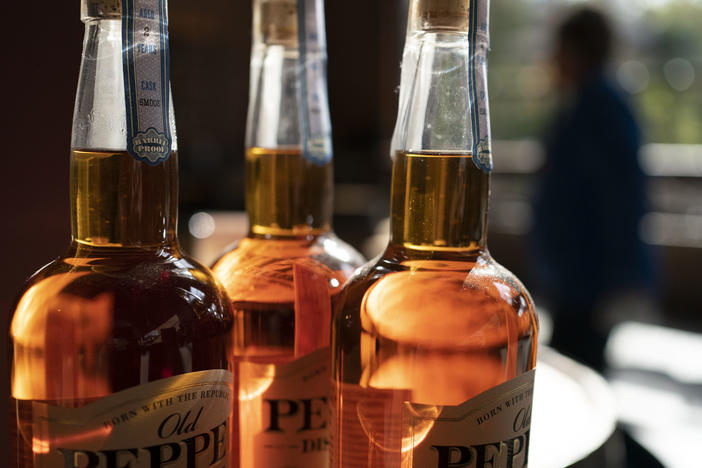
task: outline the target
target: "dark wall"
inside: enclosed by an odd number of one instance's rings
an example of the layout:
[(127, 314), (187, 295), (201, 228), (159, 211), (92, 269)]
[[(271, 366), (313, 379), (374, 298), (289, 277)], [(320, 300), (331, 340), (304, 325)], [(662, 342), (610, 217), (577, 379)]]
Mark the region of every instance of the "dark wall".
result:
[[(79, 4), (75, 0), (71, 6), (66, 2), (43, 2), (35, 5), (30, 18), (25, 2), (13, 2), (3, 5), (2, 22), (3, 65), (2, 84), (4, 107), (2, 128), (3, 154), (3, 168), (0, 185), (4, 221), (0, 230), (0, 243), (3, 247), (2, 261), (5, 266), (0, 274), (0, 308), (3, 326), (0, 354), (2, 364), (0, 401), (8, 401), (7, 334), (8, 314), (20, 285), (31, 273), (57, 256), (67, 247), (69, 239), (68, 170), (71, 123), (83, 32), (79, 17)], [(0, 405), (0, 460), (7, 460), (7, 405)]]
[[(251, 13), (249, 2), (212, 1), (206, 11), (194, 3), (181, 0), (170, 0), (170, 19), (173, 91), (178, 123), (182, 187), (181, 206), (187, 211), (193, 209), (243, 209), (243, 153), (248, 89)], [(395, 120), (401, 50), (404, 39), (405, 12), (401, 1), (360, 0), (355, 2), (327, 2), (326, 9), (329, 60), (328, 64), (329, 92), (334, 137), (337, 180), (341, 182), (376, 182), (388, 173), (387, 147)], [(216, 10), (220, 14), (212, 15), (210, 10)]]
[[(29, 275), (62, 253), (69, 244), (68, 172), (71, 123), (84, 29), (79, 17), (79, 0), (68, 2), (39, 2), (28, 11), (26, 2), (10, 2), (2, 8), (2, 28), (5, 62), (2, 73), (4, 166), (1, 177), (4, 222), (1, 230), (4, 267), (0, 275), (0, 315), (6, 325), (18, 288)], [(243, 209), (243, 152), (248, 86), (251, 10), (250, 1), (211, 0), (205, 9), (200, 1), (170, 0), (171, 76), (178, 125), (181, 171), (181, 220), (196, 209)], [(335, 143), (337, 176), (340, 182), (375, 182), (388, 176), (387, 148), (396, 112), (396, 92), (405, 17), (402, 1), (359, 0), (354, 2), (327, 2), (329, 61), (329, 88)], [(7, 405), (0, 406), (0, 460), (7, 460)], [(3, 366), (0, 400), (7, 398), (7, 334), (2, 332), (0, 359)], [(378, 202), (386, 204), (384, 195)]]

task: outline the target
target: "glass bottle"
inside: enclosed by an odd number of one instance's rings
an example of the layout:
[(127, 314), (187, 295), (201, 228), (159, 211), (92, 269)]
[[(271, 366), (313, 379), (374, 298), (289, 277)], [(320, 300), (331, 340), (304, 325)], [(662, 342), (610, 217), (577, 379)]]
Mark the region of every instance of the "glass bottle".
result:
[(240, 467), (245, 468), (312, 468), (328, 466), (328, 398), (330, 390), (329, 349), (331, 310), (342, 284), (364, 260), (358, 253), (335, 236), (331, 228), (333, 178), (331, 140), (325, 78), (326, 54), (322, 2), (318, 0), (254, 0), (250, 98), (248, 114), (245, 163), (246, 205), (250, 226), (248, 235), (214, 264), (213, 269), (232, 299), (237, 326), (235, 365), (239, 399), (237, 411), (240, 427)]
[(332, 327), (332, 371), (335, 388), (332, 400), (332, 467), (357, 468), (487, 466), (520, 468), (527, 465), (531, 400), (537, 341), (537, 322), (531, 297), (516, 277), (492, 259), (485, 244), (491, 163), (486, 80), (488, 37), (488, 0), (411, 0), (402, 69), (399, 110), (392, 146), (391, 238), (385, 252), (354, 275), (339, 296)]
[(165, 0), (82, 0), (80, 17), (86, 26), (73, 124), (70, 163), (71, 242), (67, 252), (31, 276), (21, 292), (10, 323), (11, 417), (11, 464), (12, 468), (53, 467), (194, 466), (229, 466), (233, 375), (231, 363), (233, 317), (230, 303), (209, 270), (182, 254), (176, 236), (177, 198), (177, 144), (168, 77), (167, 5)]

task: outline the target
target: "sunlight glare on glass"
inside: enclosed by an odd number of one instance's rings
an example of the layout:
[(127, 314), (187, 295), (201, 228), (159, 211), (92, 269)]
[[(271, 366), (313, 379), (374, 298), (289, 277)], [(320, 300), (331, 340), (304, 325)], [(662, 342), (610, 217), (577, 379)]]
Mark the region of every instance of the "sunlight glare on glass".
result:
[(338, 258), (344, 262), (351, 262), (351, 256), (348, 250), (341, 245), (334, 239), (327, 238), (323, 240), (324, 249), (332, 255)]
[(239, 399), (246, 401), (254, 400), (262, 395), (270, 388), (274, 380), (276, 372), (275, 366), (271, 364), (259, 364), (244, 362), (240, 364), (241, 382), (239, 390)]

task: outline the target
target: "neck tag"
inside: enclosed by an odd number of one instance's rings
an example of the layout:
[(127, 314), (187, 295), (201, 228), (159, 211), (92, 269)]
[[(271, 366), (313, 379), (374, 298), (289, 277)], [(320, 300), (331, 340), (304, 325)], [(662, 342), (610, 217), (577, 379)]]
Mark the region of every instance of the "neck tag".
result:
[(171, 153), (172, 139), (169, 118), (170, 103), (169, 76), (168, 25), (166, 6), (166, 0), (122, 0), (122, 21), (123, 65), (127, 130), (127, 151), (136, 159), (155, 165), (168, 159)]
[(326, 65), (327, 61), (326, 40), (324, 25), (324, 9), (322, 0), (297, 0), (297, 4), (300, 82), (300, 118), (302, 138), (303, 154), (310, 161), (320, 165), (328, 163), (332, 158), (331, 124), (328, 101)]

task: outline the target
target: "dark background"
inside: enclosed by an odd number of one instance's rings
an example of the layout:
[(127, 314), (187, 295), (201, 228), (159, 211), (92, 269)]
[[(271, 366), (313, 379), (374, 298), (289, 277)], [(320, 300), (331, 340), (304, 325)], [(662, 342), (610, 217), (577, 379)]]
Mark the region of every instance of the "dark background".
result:
[[(2, 75), (4, 164), (1, 178), (4, 223), (0, 232), (4, 267), (0, 275), (0, 312), (5, 324), (20, 286), (29, 275), (64, 251), (69, 241), (68, 168), (71, 124), (83, 33), (78, 2), (10, 2), (2, 7), (3, 61)], [(171, 74), (178, 129), (181, 187), (181, 226), (195, 210), (243, 210), (243, 153), (248, 87), (251, 12), (249, 0), (214, 0), (207, 2), (170, 0)], [(359, 248), (387, 213), (390, 166), (388, 149), (396, 112), (399, 69), (406, 17), (406, 0), (358, 0), (326, 2), (329, 63), (329, 91), (334, 137), (337, 191), (335, 224), (338, 234)], [(529, 193), (536, 164), (522, 164), (514, 157), (528, 153), (530, 145), (509, 145), (509, 141), (536, 140), (548, 113), (550, 100), (545, 65), (549, 52), (544, 33), (552, 23), (554, 1), (541, 2), (542, 10), (526, 11), (530, 1), (494, 0), (492, 17), (491, 96), (494, 138), (508, 140), (504, 145), (496, 144), (490, 239), (491, 252), (529, 285), (531, 280), (525, 235), (529, 222)], [(684, 24), (702, 24), (670, 7), (638, 18), (650, 28), (630, 28), (640, 33), (632, 36), (625, 27), (621, 63), (634, 57), (652, 69), (646, 92), (631, 92), (648, 131), (648, 143), (702, 144), (702, 84), (702, 47), (685, 32)], [(678, 328), (702, 330), (702, 283), (698, 270), (702, 260), (702, 224), (685, 228), (663, 225), (649, 237), (660, 255), (663, 274), (662, 306), (669, 324)], [(692, 164), (698, 171), (675, 170), (651, 173), (651, 197), (655, 211), (683, 216), (702, 215), (702, 159), (697, 154)], [(678, 55), (689, 57), (697, 74), (693, 85), (682, 92), (665, 88), (662, 62)], [(6, 460), (7, 424), (0, 422), (0, 460)], [(0, 362), (6, 371), (6, 334), (2, 334)], [(4, 372), (0, 384), (6, 398), (8, 371)], [(180, 229), (184, 244), (189, 245), (187, 229)]]

